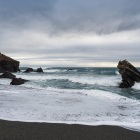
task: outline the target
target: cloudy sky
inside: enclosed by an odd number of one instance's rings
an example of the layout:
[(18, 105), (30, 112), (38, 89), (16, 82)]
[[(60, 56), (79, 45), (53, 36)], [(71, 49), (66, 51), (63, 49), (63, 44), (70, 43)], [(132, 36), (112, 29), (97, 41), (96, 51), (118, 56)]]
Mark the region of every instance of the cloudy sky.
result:
[(85, 66), (89, 67), (96, 66), (116, 66), (118, 61), (124, 59), (128, 60), (137, 66), (140, 66), (140, 0), (0, 0), (0, 52), (3, 53), (20, 61), (20, 66), (28, 66), (26, 65), (35, 66)]

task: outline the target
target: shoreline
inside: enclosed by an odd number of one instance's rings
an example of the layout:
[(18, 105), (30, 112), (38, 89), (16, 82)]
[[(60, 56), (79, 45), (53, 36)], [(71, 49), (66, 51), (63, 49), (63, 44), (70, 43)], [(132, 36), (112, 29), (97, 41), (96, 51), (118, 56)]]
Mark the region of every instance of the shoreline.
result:
[(91, 139), (98, 140), (139, 140), (140, 136), (140, 132), (134, 131), (117, 126), (109, 126), (105, 125), (95, 126), (82, 125), (76, 124), (64, 124), (50, 123), (24, 122), (12, 121), (0, 120), (0, 140), (17, 140), (15, 139), (22, 140), (47, 140), (66, 140), (64, 139), (71, 140), (93, 140)]

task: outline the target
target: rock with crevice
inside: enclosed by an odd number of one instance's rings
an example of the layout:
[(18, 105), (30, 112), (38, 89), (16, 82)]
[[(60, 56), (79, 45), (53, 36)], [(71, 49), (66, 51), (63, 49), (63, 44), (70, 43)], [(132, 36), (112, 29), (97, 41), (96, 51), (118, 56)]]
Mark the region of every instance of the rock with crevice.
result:
[(0, 73), (7, 72), (5, 71), (14, 72), (20, 71), (19, 66), (19, 64), (20, 62), (9, 57), (1, 53), (0, 54)]
[(119, 61), (118, 66), (117, 66), (119, 70), (119, 74), (120, 73), (122, 77), (122, 81), (119, 85), (120, 88), (129, 88), (133, 86), (134, 86), (135, 82), (140, 82), (140, 72), (136, 69), (138, 68), (136, 68), (130, 63), (126, 60), (122, 60), (124, 61)]

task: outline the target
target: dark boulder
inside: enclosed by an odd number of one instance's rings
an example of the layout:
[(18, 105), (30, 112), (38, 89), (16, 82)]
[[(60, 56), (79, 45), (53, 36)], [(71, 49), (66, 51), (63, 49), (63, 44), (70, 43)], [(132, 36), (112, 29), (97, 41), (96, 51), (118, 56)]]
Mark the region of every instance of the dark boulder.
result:
[(13, 59), (5, 55), (0, 53), (0, 73), (7, 72), (5, 71), (14, 72), (20, 71), (19, 66), (19, 64), (20, 62)]
[(32, 69), (34, 68), (27, 68), (25, 72), (28, 73), (35, 71)]
[(26, 80), (21, 78), (13, 78), (11, 83), (9, 84), (14, 85), (19, 85), (24, 84), (24, 83), (29, 81), (30, 80)]
[(15, 75), (10, 72), (7, 71), (5, 72), (1, 75), (0, 74), (0, 78), (7, 78), (12, 79), (16, 77)]
[(119, 61), (118, 66), (117, 66), (119, 70), (119, 74), (120, 73), (122, 77), (122, 81), (119, 85), (120, 88), (128, 88), (132, 87), (135, 83), (136, 82), (140, 82), (140, 72), (130, 63), (126, 60), (122, 60), (124, 61)]
[(37, 69), (36, 72), (43, 72), (43, 69), (41, 67)]

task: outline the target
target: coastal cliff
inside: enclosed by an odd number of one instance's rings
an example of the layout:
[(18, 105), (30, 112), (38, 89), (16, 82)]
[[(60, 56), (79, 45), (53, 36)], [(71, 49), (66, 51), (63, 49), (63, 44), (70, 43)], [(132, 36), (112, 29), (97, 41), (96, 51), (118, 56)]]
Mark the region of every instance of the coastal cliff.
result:
[(7, 72), (5, 71), (14, 72), (20, 71), (19, 68), (19, 64), (20, 62), (9, 57), (5, 55), (0, 53), (0, 73)]

